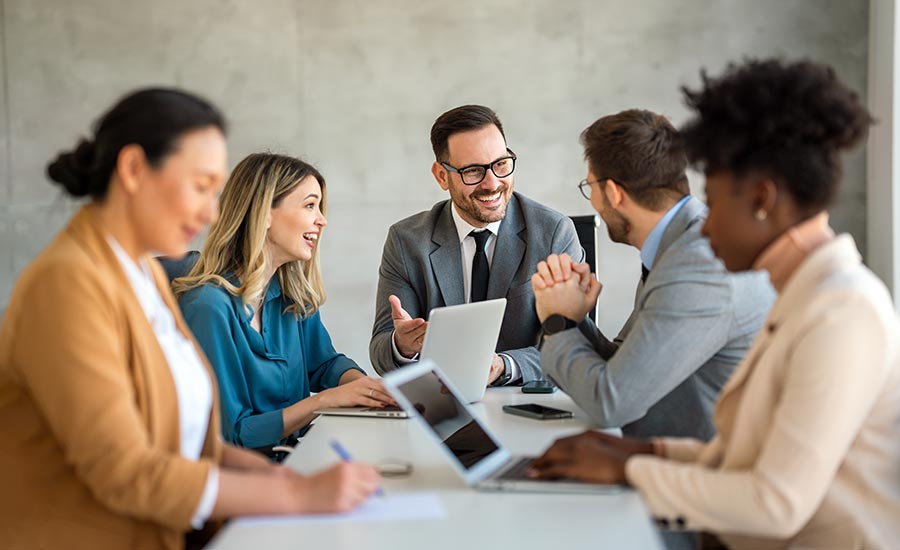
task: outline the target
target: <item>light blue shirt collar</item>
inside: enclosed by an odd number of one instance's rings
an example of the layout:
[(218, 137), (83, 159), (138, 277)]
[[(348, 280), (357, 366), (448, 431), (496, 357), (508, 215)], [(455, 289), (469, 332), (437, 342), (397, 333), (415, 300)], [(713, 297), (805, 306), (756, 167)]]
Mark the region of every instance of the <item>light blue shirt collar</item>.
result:
[(687, 195), (666, 212), (666, 213), (654, 227), (646, 239), (640, 252), (640, 257), (643, 264), (648, 270), (652, 269), (662, 237), (671, 221), (684, 205), (691, 197), (691, 195)]

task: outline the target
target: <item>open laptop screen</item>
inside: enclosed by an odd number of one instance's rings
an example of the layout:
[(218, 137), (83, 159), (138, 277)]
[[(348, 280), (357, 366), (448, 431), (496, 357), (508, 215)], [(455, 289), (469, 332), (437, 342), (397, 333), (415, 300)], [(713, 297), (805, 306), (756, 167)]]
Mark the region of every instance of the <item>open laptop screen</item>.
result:
[(465, 407), (448, 389), (435, 371), (429, 370), (421, 375), (397, 386), (399, 390), (419, 413), (429, 427), (458, 460), (465, 470), (471, 469), (486, 457), (498, 450), (498, 445), (482, 428), (480, 424), (469, 414)]

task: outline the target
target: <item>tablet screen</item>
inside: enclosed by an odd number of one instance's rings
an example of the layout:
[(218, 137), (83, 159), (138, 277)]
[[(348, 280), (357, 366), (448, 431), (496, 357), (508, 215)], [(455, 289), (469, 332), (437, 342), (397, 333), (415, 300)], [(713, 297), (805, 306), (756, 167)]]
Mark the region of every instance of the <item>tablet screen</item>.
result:
[(498, 450), (498, 445), (485, 431), (478, 420), (469, 413), (465, 405), (449, 391), (436, 372), (429, 370), (422, 375), (398, 386), (399, 391), (405, 396), (425, 421), (427, 425), (437, 436), (466, 470), (473, 467), (486, 457)]

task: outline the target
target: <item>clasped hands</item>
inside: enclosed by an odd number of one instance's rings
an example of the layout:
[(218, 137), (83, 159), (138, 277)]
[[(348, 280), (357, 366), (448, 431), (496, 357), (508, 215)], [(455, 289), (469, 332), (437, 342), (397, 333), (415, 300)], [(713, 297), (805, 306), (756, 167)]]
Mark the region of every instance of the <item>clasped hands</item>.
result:
[(536, 272), (532, 277), (532, 286), (535, 298), (537, 316), (542, 323), (549, 315), (558, 314), (578, 323), (595, 307), (603, 285), (591, 273), (588, 263), (575, 263), (567, 253), (559, 255), (552, 254), (544, 261), (538, 263)]

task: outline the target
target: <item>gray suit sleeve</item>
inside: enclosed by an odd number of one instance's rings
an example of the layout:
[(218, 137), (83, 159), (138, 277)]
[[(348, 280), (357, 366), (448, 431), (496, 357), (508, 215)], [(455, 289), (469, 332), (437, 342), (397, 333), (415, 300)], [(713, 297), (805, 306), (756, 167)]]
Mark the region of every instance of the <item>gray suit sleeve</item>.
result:
[(577, 233), (574, 224), (570, 218), (566, 217), (559, 222), (553, 239), (552, 250), (555, 254), (567, 253), (576, 262), (582, 262), (586, 261), (586, 253), (578, 239)]
[[(571, 219), (567, 217), (562, 217), (556, 227), (551, 241), (550, 252), (556, 254), (567, 253), (577, 262), (584, 261), (585, 253), (578, 239), (576, 230)], [(510, 355), (516, 362), (521, 374), (523, 384), (535, 380), (539, 380), (543, 378), (541, 366), (541, 353), (535, 345), (511, 350), (504, 350), (500, 352)], [(532, 311), (528, 313), (536, 318), (536, 312)]]
[(377, 288), (375, 310), (375, 319), (369, 348), (370, 360), (376, 372), (382, 375), (398, 367), (393, 358), (391, 338), (393, 331), (393, 322), (389, 300), (390, 295), (396, 295), (412, 318), (421, 317), (418, 298), (408, 279), (402, 248), (392, 228), (389, 232), (383, 250), (382, 260), (379, 272), (379, 280)]
[(579, 330), (568, 330), (548, 338), (543, 347), (541, 356), (544, 372), (551, 378), (602, 428), (620, 427), (644, 416), (649, 408), (673, 390), (726, 345), (733, 321), (732, 288), (724, 276), (713, 281), (678, 280), (650, 290), (645, 298), (641, 311), (633, 320), (633, 328), (608, 359), (604, 358), (602, 348), (593, 343)]
[(535, 380), (542, 379), (540, 364), (540, 353), (536, 347), (530, 346), (531, 347), (520, 348), (512, 350), (507, 350), (499, 352), (510, 356), (515, 360), (520, 372), (521, 379), (518, 383), (523, 384)]
[(588, 341), (601, 358), (607, 361), (614, 355), (621, 343), (621, 340), (610, 341), (599, 329), (589, 317), (586, 317), (578, 326), (579, 331)]

